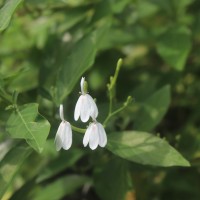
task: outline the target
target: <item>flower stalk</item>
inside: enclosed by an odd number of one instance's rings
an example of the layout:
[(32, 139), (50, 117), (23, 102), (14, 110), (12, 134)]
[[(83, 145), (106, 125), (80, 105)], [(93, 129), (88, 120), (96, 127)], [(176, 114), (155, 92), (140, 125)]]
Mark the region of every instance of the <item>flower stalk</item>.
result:
[(96, 146), (105, 147), (107, 143), (107, 136), (104, 128), (105, 128), (109, 120), (114, 116), (125, 109), (132, 101), (132, 97), (128, 96), (126, 100), (121, 107), (113, 111), (113, 103), (116, 93), (116, 84), (120, 69), (122, 65), (122, 59), (119, 59), (116, 68), (114, 76), (110, 78), (110, 83), (106, 85), (108, 86), (109, 104), (109, 109), (108, 114), (102, 125), (101, 123), (97, 121), (98, 113), (98, 109), (96, 104), (94, 100), (88, 93), (88, 85), (83, 76), (80, 83), (81, 90), (80, 95), (75, 106), (74, 115), (75, 122), (80, 118), (81, 121), (85, 123), (92, 117), (92, 121), (87, 128), (88, 129), (83, 129), (72, 125), (64, 119), (63, 107), (64, 106), (60, 105), (60, 119), (62, 120), (57, 131), (55, 140), (57, 152), (62, 148), (66, 150), (70, 148), (72, 143), (72, 130), (81, 133), (85, 133), (83, 139), (83, 143), (84, 147), (89, 146), (93, 151), (98, 147)]
[(109, 110), (108, 115), (110, 115), (112, 113), (113, 101), (115, 97), (116, 93), (116, 83), (119, 73), (120, 70), (123, 62), (124, 61), (120, 58), (117, 63), (117, 64), (114, 76), (112, 77), (111, 75), (110, 79), (110, 83), (107, 84), (108, 89), (109, 101)]

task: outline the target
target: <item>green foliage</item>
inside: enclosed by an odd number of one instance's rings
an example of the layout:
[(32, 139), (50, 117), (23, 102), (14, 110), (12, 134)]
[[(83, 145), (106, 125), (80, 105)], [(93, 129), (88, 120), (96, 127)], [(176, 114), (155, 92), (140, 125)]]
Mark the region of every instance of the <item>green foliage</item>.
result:
[(173, 27), (166, 31), (161, 35), (157, 45), (157, 48), (158, 52), (166, 62), (174, 68), (178, 70), (183, 70), (184, 66), (185, 66), (186, 60), (191, 49), (191, 36), (190, 32), (187, 28), (183, 27)]
[(46, 180), (54, 176), (60, 172), (61, 172), (65, 169), (71, 167), (83, 156), (83, 152), (80, 150), (76, 150), (76, 149), (69, 152), (67, 157), (67, 159), (65, 154), (61, 154), (58, 158), (49, 163), (48, 166), (39, 173), (37, 178), (37, 182), (41, 182)]
[(162, 119), (166, 112), (169, 107), (170, 101), (170, 88), (169, 86), (165, 86), (163, 87), (154, 93), (150, 96), (146, 98), (145, 99), (141, 104), (137, 114), (141, 118), (136, 118), (135, 121), (135, 129), (138, 130), (149, 131), (153, 129)]
[[(124, 160), (114, 159), (113, 161), (112, 159), (98, 171), (96, 173), (94, 178), (95, 182), (95, 188), (98, 194), (102, 199), (107, 200), (111, 199), (120, 200), (124, 199), (129, 189), (130, 185), (130, 178), (128, 173), (127, 164)], [(112, 181), (115, 180), (114, 182)]]
[(112, 152), (117, 155), (130, 161), (138, 162), (139, 163), (165, 167), (170, 166), (190, 166), (190, 165), (187, 160), (186, 160), (172, 147), (168, 144), (165, 140), (151, 134), (144, 132), (130, 131), (128, 132), (122, 132), (114, 133), (110, 134), (108, 138), (109, 142), (107, 148)]
[(84, 176), (70, 175), (61, 178), (36, 192), (35, 193), (33, 198), (31, 199), (35, 200), (52, 199), (60, 199), (66, 195), (73, 193), (75, 191), (83, 185), (89, 181), (90, 180), (86, 177)]
[(92, 36), (88, 36), (80, 41), (72, 50), (72, 54), (66, 60), (65, 56), (62, 61), (63, 65), (60, 70), (57, 80), (57, 85), (58, 93), (57, 95), (59, 99), (59, 103), (68, 95), (69, 95), (75, 85), (85, 71), (90, 68), (94, 61), (95, 56), (96, 54), (96, 50), (94, 42), (91, 37)]
[[(189, 199), (196, 200), (200, 198), (199, 182), (200, 150), (199, 124), (200, 112), (200, 88), (200, 57), (200, 4), (199, 0), (140, 0), (136, 1), (128, 0), (28, 0), (0, 0), (0, 159), (0, 198), (4, 200), (9, 199), (13, 200), (22, 199), (38, 200), (53, 199), (57, 200), (64, 199), (74, 200), (78, 199), (125, 200), (133, 199), (146, 200), (158, 199), (167, 200)], [(88, 84), (88, 92), (95, 99), (99, 112), (97, 121), (105, 126), (108, 142), (105, 148), (98, 147), (94, 152), (87, 147), (83, 147), (83, 137), (86, 129), (90, 122), (84, 124), (74, 120), (74, 110), (79, 94), (81, 77), (85, 77)], [(64, 106), (64, 118), (71, 123), (73, 130), (73, 144), (68, 151), (56, 151), (54, 142), (56, 132), (61, 121), (59, 117), (58, 107), (61, 102)]]
[(6, 0), (5, 4), (3, 6), (0, 10), (0, 32), (6, 29), (8, 26), (10, 22), (12, 16), (14, 12), (17, 7), (23, 0)]
[(7, 130), (11, 137), (14, 138), (21, 138), (26, 139), (26, 142), (33, 148), (37, 151), (40, 152), (42, 151), (45, 144), (45, 142), (49, 132), (50, 126), (49, 122), (42, 116), (38, 113), (38, 104), (26, 104), (16, 109), (11, 115), (7, 122)]
[(24, 161), (30, 154), (31, 150), (30, 148), (19, 146), (20, 147), (15, 146), (14, 148), (9, 151), (3, 159), (0, 164), (0, 198), (2, 198), (5, 193), (7, 189), (11, 184), (14, 178), (18, 172)]

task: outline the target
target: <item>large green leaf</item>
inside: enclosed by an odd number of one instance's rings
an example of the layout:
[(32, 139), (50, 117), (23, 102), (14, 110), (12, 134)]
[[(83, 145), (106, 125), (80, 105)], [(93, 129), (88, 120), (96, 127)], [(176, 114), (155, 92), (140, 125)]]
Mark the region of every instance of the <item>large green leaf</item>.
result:
[(21, 138), (26, 139), (27, 143), (33, 148), (37, 151), (40, 152), (42, 151), (44, 146), (50, 129), (50, 125), (48, 121), (42, 116), (38, 113), (38, 104), (32, 103), (31, 104), (27, 104), (19, 107), (16, 111), (13, 112), (7, 122), (7, 124), (6, 129), (12, 138)]
[(119, 156), (130, 161), (136, 162), (142, 164), (146, 164), (151, 165), (168, 167), (169, 166), (190, 166), (189, 162), (178, 152), (171, 146), (165, 140), (151, 134), (145, 132), (133, 131), (129, 131), (125, 132), (118, 132), (108, 135), (108, 143), (107, 147), (110, 151)]
[(59, 105), (63, 100), (64, 98), (68, 96), (74, 87), (78, 80), (80, 82), (80, 78), (83, 73), (91, 67), (94, 62), (97, 50), (99, 47), (102, 39), (109, 26), (109, 22), (108, 24), (103, 25), (95, 31), (83, 38), (78, 42), (77, 43), (71, 51), (71, 53), (67, 58), (66, 55), (61, 56), (60, 61), (61, 65), (57, 80), (57, 99), (56, 101)]
[(43, 187), (39, 190), (33, 194), (34, 197), (30, 199), (37, 200), (45, 200), (50, 199), (55, 200), (59, 200), (63, 197), (67, 195), (71, 194), (90, 180), (88, 177), (84, 176), (73, 175), (69, 175), (61, 178), (52, 183), (48, 184), (47, 186)]
[(7, 0), (4, 5), (0, 10), (0, 32), (4, 30), (8, 27), (9, 23), (14, 12), (17, 7), (23, 0)]
[(160, 36), (157, 46), (157, 50), (160, 55), (169, 65), (177, 70), (183, 70), (189, 53), (191, 49), (192, 45), (191, 40), (191, 36), (190, 32), (187, 28), (183, 27), (174, 27), (176, 28), (171, 28), (166, 31), (165, 33)]
[(162, 119), (166, 112), (169, 106), (170, 102), (170, 85), (169, 87), (168, 85), (163, 87), (154, 93), (152, 95), (139, 105), (141, 107), (140, 108), (136, 114), (135, 122), (135, 126), (134, 129), (142, 131), (149, 131), (153, 129)]
[(97, 193), (101, 199), (106, 200), (110, 200), (112, 199), (117, 200), (121, 200), (125, 199), (125, 196), (129, 188), (130, 184), (130, 178), (128, 174), (127, 162), (121, 159), (117, 159), (115, 158), (114, 160), (110, 160), (106, 165), (101, 168), (101, 170), (96, 173), (94, 182), (95, 184), (95, 189)]
[(0, 198), (2, 198), (8, 187), (9, 187), (22, 164), (29, 154), (30, 154), (31, 150), (32, 149), (25, 147), (27, 148), (20, 146), (22, 147), (15, 147), (13, 148), (8, 152), (0, 163)]
[(91, 35), (89, 35), (77, 43), (73, 49), (71, 55), (68, 56), (63, 63), (60, 70), (57, 81), (57, 91), (58, 99), (59, 103), (69, 94), (81, 76), (85, 71), (91, 67), (94, 61), (96, 53), (96, 49), (95, 44), (91, 37)]

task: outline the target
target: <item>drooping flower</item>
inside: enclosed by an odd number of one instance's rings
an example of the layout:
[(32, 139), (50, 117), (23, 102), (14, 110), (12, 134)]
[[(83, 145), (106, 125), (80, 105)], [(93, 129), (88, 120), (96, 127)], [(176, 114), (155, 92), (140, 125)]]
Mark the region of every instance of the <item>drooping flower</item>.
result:
[(58, 151), (62, 148), (66, 150), (67, 150), (71, 147), (72, 143), (72, 131), (70, 123), (65, 120), (64, 118), (63, 109), (63, 105), (60, 105), (59, 111), (61, 120), (62, 120), (58, 128), (55, 139), (56, 149)]
[(95, 116), (95, 119), (98, 115), (98, 109), (94, 100), (87, 92), (84, 86), (85, 82), (85, 78), (83, 77), (82, 77), (80, 85), (81, 87), (81, 95), (78, 100), (75, 107), (74, 118), (76, 121), (80, 118), (82, 122), (87, 122), (89, 120), (90, 116)]
[(93, 122), (89, 125), (87, 129), (83, 139), (83, 144), (85, 148), (88, 144), (89, 142), (89, 147), (93, 150), (97, 148), (98, 144), (101, 147), (105, 147), (105, 146), (107, 143), (107, 136), (104, 128), (102, 124), (96, 121), (96, 118), (93, 118)]

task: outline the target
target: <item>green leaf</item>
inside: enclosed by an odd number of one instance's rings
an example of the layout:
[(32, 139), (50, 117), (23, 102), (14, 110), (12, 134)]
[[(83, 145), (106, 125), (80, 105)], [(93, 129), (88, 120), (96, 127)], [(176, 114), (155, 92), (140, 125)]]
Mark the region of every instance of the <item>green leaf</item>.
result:
[(9, 196), (9, 200), (21, 200), (22, 198), (23, 195), (23, 199), (30, 199), (29, 196), (30, 196), (30, 192), (31, 192), (35, 189), (36, 185), (35, 183), (35, 179), (30, 179), (32, 180), (27, 180), (24, 184), (23, 186), (16, 190), (14, 192), (10, 198)]
[(190, 4), (195, 0), (184, 0), (180, 1), (174, 0), (167, 0), (163, 1), (157, 0), (150, 0), (150, 2), (156, 5), (157, 6), (158, 6), (164, 11), (170, 15), (173, 16), (181, 14), (181, 12), (184, 8), (185, 10), (189, 4)]
[(139, 17), (144, 18), (142, 17), (147, 17), (155, 14), (159, 9), (158, 5), (156, 5), (153, 3), (147, 0), (142, 0), (144, 1), (138, 1), (137, 4), (137, 9)]
[(63, 63), (60, 70), (57, 81), (57, 92), (58, 102), (60, 103), (71, 91), (83, 73), (91, 67), (94, 61), (96, 53), (96, 49), (95, 44), (91, 37), (91, 35), (89, 35), (77, 43), (73, 49), (71, 55), (68, 56)]
[(146, 100), (155, 92), (156, 88), (156, 87), (158, 80), (154, 77), (153, 79), (149, 80), (148, 81), (141, 84), (134, 89), (130, 94), (132, 96), (133, 96), (137, 104), (138, 101), (139, 102), (144, 102)]
[(124, 8), (130, 3), (131, 3), (131, 0), (125, 0), (121, 1), (115, 0), (113, 2), (105, 1), (105, 5), (106, 4), (110, 3), (110, 6), (113, 13), (119, 13), (123, 12)]
[(172, 67), (179, 71), (183, 70), (188, 56), (192, 46), (191, 40), (191, 36), (190, 32), (187, 28), (183, 27), (174, 27), (176, 28), (171, 28), (167, 30), (164, 34), (161, 35), (158, 41), (157, 48), (157, 50), (160, 55), (164, 60), (167, 63)]
[(80, 150), (76, 149), (73, 149), (66, 153), (67, 152), (63, 153), (61, 151), (61, 155), (56, 159), (49, 163), (47, 167), (42, 170), (37, 179), (37, 182), (41, 182), (53, 176), (54, 176), (63, 170), (64, 170), (69, 167), (73, 166), (84, 154), (84, 152)]
[(137, 162), (137, 163), (151, 165), (167, 167), (172, 166), (190, 166), (189, 162), (178, 152), (171, 146), (165, 140), (151, 134), (145, 132), (133, 131), (128, 131), (124, 132), (116, 132), (109, 135), (108, 136), (108, 143), (107, 147), (110, 151), (119, 156), (130, 161)]
[(168, 85), (163, 87), (154, 93), (142, 103), (140, 104), (140, 108), (136, 114), (135, 113), (136, 117), (134, 122), (136, 124), (135, 125), (134, 129), (139, 130), (145, 131), (149, 131), (153, 129), (162, 119), (168, 109), (170, 102), (170, 85), (169, 87)]
[(38, 113), (38, 104), (32, 103), (31, 104), (27, 104), (19, 107), (13, 112), (7, 122), (6, 130), (10, 135), (13, 138), (21, 138), (26, 139), (27, 143), (33, 148), (37, 151), (40, 152), (42, 151), (44, 146), (50, 129), (50, 125), (48, 121), (42, 116)]
[(79, 188), (89, 181), (89, 178), (85, 176), (71, 175), (63, 177), (56, 181), (47, 185), (48, 186), (43, 187), (38, 191), (34, 193), (34, 197), (30, 199), (37, 200), (43, 200), (47, 199), (58, 200), (65, 196), (73, 193)]
[(77, 43), (72, 50), (70, 55), (66, 58), (66, 57), (65, 53), (61, 58), (61, 67), (58, 75), (57, 82), (57, 97), (56, 101), (59, 105), (63, 100), (64, 98), (68, 96), (74, 87), (78, 80), (79, 82), (80, 78), (83, 73), (91, 67), (94, 62), (97, 50), (98, 49), (100, 48), (101, 41), (104, 36), (104, 35), (108, 28), (110, 23), (104, 24), (99, 28), (87, 36), (83, 38), (78, 42)]
[(102, 167), (100, 171), (98, 171), (95, 175), (94, 183), (95, 185), (95, 189), (100, 198), (104, 200), (110, 200), (112, 199), (117, 200), (121, 200), (125, 199), (125, 196), (129, 188), (130, 184), (130, 178), (128, 173), (127, 164), (124, 160), (115, 158), (115, 159), (109, 161), (106, 165)]
[(0, 198), (2, 198), (2, 197), (12, 182), (15, 176), (26, 158), (30, 155), (31, 151), (31, 149), (26, 147), (27, 148), (20, 146), (22, 147), (15, 147), (13, 148), (8, 152), (0, 163)]
[[(11, 91), (14, 90), (15, 90), (21, 93), (25, 92), (25, 91), (33, 89), (37, 87), (38, 83), (37, 76), (38, 78), (38, 69), (31, 66), (19, 72), (19, 74), (10, 81), (9, 88)], [(29, 84), (24, 84), (24, 82), (28, 83)]]
[(9, 23), (14, 12), (17, 7), (23, 0), (7, 0), (4, 5), (0, 10), (0, 32), (4, 30), (8, 27)]

